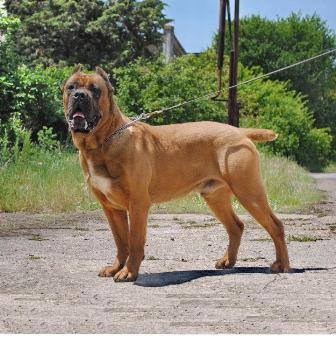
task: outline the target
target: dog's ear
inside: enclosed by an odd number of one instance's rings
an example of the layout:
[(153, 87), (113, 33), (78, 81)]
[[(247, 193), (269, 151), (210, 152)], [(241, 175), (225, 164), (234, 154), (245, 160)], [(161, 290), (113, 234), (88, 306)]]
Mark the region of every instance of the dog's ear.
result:
[(114, 89), (110, 81), (109, 80), (108, 74), (101, 68), (98, 66), (96, 66), (95, 71), (95, 72), (103, 78), (106, 83), (106, 85), (111, 96), (114, 92)]
[(61, 85), (60, 86), (60, 90), (61, 94), (63, 94), (66, 81), (63, 81)]
[(71, 74), (72, 75), (81, 71), (81, 65), (79, 64), (77, 64)]
[[(71, 73), (71, 75), (70, 76), (75, 74), (81, 71), (81, 64), (77, 64)], [(66, 84), (66, 80), (65, 82), (64, 80), (60, 86), (60, 90), (63, 95), (65, 84)]]

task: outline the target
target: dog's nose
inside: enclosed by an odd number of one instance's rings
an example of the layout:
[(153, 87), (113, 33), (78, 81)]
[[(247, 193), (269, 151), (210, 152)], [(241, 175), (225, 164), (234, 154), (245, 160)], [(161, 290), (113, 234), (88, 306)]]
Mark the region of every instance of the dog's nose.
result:
[(85, 98), (86, 97), (86, 93), (84, 91), (78, 90), (74, 93), (73, 97), (74, 95), (74, 98), (80, 100)]

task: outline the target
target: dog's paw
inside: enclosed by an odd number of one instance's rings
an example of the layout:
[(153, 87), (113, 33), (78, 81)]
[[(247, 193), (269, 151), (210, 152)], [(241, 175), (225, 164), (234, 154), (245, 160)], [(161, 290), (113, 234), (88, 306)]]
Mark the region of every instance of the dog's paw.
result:
[(114, 279), (115, 282), (131, 282), (136, 280), (138, 274), (133, 272), (130, 272), (126, 266), (125, 267), (115, 274)]
[(106, 266), (101, 269), (98, 275), (98, 276), (103, 277), (110, 277), (115, 276), (116, 273), (121, 270), (122, 266), (118, 267), (114, 265), (112, 266)]
[(272, 273), (288, 273), (292, 272), (292, 271), (288, 264), (285, 265), (284, 266), (282, 262), (277, 260), (270, 266), (270, 269)]
[(226, 256), (216, 261), (215, 268), (218, 269), (229, 269), (234, 267), (236, 260), (232, 261), (233, 260), (229, 260)]

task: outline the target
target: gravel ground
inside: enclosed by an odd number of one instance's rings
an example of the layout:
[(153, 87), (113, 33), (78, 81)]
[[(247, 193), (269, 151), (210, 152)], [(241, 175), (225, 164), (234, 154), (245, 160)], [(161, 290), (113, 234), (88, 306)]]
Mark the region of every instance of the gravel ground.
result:
[(221, 226), (212, 216), (187, 214), (183, 215), (152, 215), (149, 221), (146, 257), (142, 264), (139, 279), (134, 283), (114, 283), (113, 278), (99, 278), (97, 274), (100, 268), (113, 260), (114, 246), (105, 220), (100, 211), (81, 214), (57, 215), (38, 214), (0, 213), (0, 333), (336, 333), (336, 174), (315, 174), (317, 186), (326, 193), (326, 200), (304, 213), (279, 215), (285, 222), (290, 258), (294, 272), (290, 274), (270, 274), (268, 267), (274, 259), (274, 248), (265, 231), (247, 216), (240, 216), (246, 225), (238, 260), (235, 268), (227, 271), (214, 270), (215, 260), (221, 256), (227, 243), (227, 236)]

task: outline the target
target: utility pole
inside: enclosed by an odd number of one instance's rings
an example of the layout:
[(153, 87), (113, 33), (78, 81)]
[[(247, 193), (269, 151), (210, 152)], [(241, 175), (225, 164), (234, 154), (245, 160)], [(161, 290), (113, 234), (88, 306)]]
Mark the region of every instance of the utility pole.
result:
[[(222, 72), (224, 60), (225, 35), (226, 19), (226, 14), (227, 0), (220, 0), (219, 26), (218, 34), (217, 59), (217, 74), (218, 90), (221, 90), (222, 86), (221, 87), (222, 81)], [(220, 95), (219, 93), (218, 96)]]
[(237, 87), (231, 87), (237, 84), (238, 60), (238, 47), (239, 25), (239, 0), (235, 0), (234, 19), (234, 31), (232, 40), (231, 44), (230, 61), (229, 84), (229, 88), (228, 111), (228, 119), (229, 117), (228, 124), (238, 127), (239, 125), (239, 105), (237, 101)]
[(230, 65), (230, 74), (229, 87), (233, 88), (229, 88), (229, 101), (228, 105), (229, 109), (229, 124), (238, 127), (239, 125), (239, 105), (237, 101), (237, 87), (232, 87), (236, 85), (238, 77), (237, 78), (238, 70), (238, 46), (239, 24), (239, 0), (235, 0), (234, 21), (233, 37), (231, 42)]

